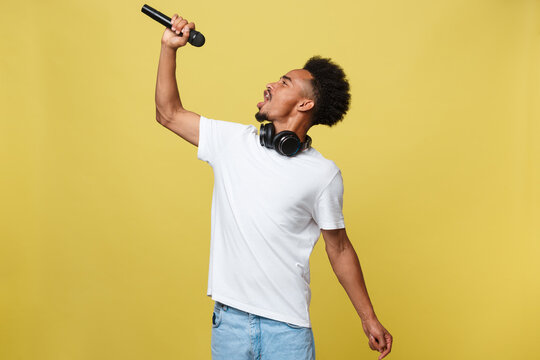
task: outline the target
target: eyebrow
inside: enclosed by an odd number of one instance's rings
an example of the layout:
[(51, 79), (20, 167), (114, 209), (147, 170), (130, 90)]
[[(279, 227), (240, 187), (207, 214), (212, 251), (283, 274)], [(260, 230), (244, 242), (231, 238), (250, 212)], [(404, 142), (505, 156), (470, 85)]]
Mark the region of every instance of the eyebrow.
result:
[(287, 80), (291, 83), (292, 83), (292, 79), (289, 77), (285, 75), (283, 75), (282, 78)]

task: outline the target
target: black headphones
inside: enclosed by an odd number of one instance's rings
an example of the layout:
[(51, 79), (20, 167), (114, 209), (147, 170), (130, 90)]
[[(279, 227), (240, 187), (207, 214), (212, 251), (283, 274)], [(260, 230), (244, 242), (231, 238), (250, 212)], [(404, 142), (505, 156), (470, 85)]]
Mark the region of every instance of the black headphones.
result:
[(275, 128), (273, 123), (268, 123), (266, 124), (261, 124), (259, 136), (261, 146), (264, 146), (270, 149), (274, 149), (282, 155), (291, 157), (298, 153), (299, 151), (307, 149), (311, 146), (312, 139), (306, 134), (306, 141), (302, 143), (294, 131), (285, 130), (275, 134)]

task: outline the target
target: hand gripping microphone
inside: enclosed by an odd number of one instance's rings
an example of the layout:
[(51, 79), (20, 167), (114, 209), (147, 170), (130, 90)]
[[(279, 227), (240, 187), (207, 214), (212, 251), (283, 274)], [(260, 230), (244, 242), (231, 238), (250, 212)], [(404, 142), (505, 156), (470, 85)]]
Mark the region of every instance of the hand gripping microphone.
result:
[[(167, 16), (153, 8), (145, 4), (141, 10), (142, 12), (163, 25), (170, 29), (172, 29), (171, 18)], [(195, 30), (190, 30), (188, 42), (192, 45), (198, 47), (204, 45), (205, 39), (204, 35), (199, 32)], [(179, 36), (183, 36), (182, 32), (180, 32)]]

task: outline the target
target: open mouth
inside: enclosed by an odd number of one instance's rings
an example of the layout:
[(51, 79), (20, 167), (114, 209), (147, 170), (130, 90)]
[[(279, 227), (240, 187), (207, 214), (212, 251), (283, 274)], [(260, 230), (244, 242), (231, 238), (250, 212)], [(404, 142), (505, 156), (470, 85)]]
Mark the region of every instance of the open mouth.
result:
[(269, 91), (267, 90), (265, 90), (263, 94), (264, 98), (264, 101), (258, 103), (257, 106), (259, 109), (267, 102), (271, 100), (271, 95)]

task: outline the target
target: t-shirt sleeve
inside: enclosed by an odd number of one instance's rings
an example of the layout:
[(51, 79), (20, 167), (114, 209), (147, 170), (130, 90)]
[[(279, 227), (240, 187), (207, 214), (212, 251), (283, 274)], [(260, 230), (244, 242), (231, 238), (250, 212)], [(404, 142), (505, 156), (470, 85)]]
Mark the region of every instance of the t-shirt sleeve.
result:
[(199, 132), (199, 138), (197, 154), (197, 158), (206, 162), (212, 165), (218, 157), (218, 155), (226, 149), (227, 144), (245, 129), (246, 125), (238, 123), (226, 121), (210, 119), (200, 115)]
[(340, 229), (345, 227), (344, 218), (342, 210), (343, 206), (343, 193), (344, 191), (342, 175), (339, 169), (330, 182), (322, 191), (316, 202), (313, 213), (313, 217), (320, 229)]

